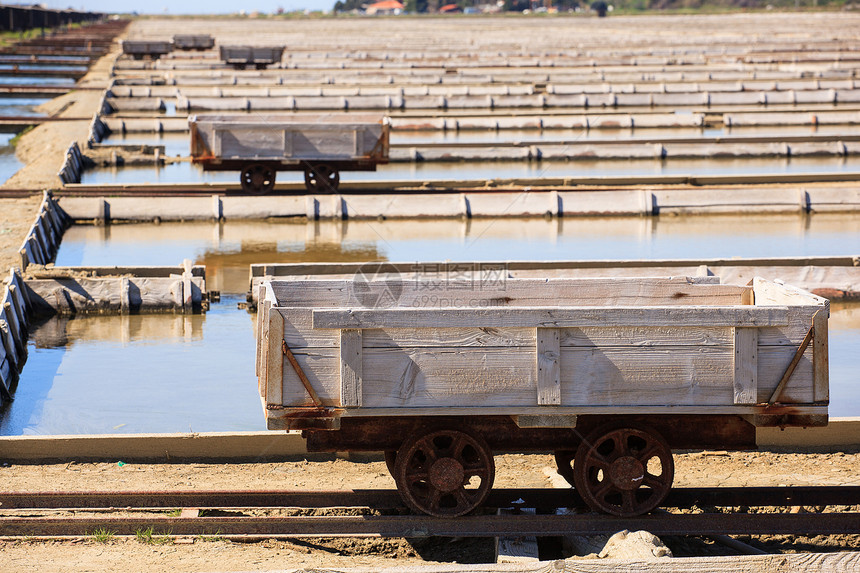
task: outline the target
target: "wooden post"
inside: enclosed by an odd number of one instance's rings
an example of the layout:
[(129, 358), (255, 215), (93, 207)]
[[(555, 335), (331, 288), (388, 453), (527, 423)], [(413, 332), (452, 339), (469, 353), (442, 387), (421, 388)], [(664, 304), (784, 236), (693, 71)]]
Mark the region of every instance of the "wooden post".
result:
[(120, 306), (120, 313), (123, 315), (129, 314), (130, 310), (129, 277), (122, 277), (120, 280), (119, 290)]
[(6, 320), (12, 337), (16, 354), (19, 358), (24, 356), (26, 342), (24, 338), (24, 334), (20, 322), (20, 320), (15, 312), (11, 302), (4, 302), (3, 309), (6, 316)]
[(536, 359), (537, 401), (538, 405), (561, 405), (560, 384), (560, 333), (558, 328), (536, 328)]
[[(11, 330), (11, 328), (6, 319), (0, 318), (0, 344), (5, 350), (6, 357), (14, 368), (20, 370), (20, 361), (15, 342)], [(0, 317), (6, 316), (4, 313), (0, 313)]]
[(260, 305), (258, 305), (258, 312), (260, 315), (260, 327), (257, 346), (258, 375), (258, 389), (261, 397), (265, 398), (267, 394), (266, 390), (267, 386), (268, 372), (268, 352), (269, 346), (268, 342), (269, 324), (269, 314), (271, 305), (270, 301), (266, 300)]
[(813, 344), (813, 400), (817, 402), (829, 403), (829, 367), (828, 344), (828, 326), (829, 308), (828, 308), (817, 313), (813, 318), (814, 337)]
[(758, 341), (758, 328), (734, 328), (734, 404), (757, 404), (757, 366), (758, 355), (757, 351)]
[(362, 329), (341, 329), (340, 336), (341, 407), (360, 407), (362, 403)]
[(267, 341), (268, 345), (267, 358), (267, 367), (266, 404), (279, 406), (283, 405), (283, 377), (284, 355), (283, 349), (284, 319), (276, 307), (269, 310), (268, 332)]

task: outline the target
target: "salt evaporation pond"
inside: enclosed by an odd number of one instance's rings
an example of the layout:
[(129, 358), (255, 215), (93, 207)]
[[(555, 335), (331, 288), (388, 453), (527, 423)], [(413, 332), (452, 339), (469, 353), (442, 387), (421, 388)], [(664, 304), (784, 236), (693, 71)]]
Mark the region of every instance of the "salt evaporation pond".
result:
[[(253, 315), (237, 307), (248, 288), (250, 263), (389, 260), (398, 261), (568, 259), (625, 259), (800, 256), (850, 254), (860, 243), (860, 219), (835, 215), (758, 217), (687, 217), (526, 220), (346, 221), (331, 222), (249, 221), (75, 226), (67, 231), (57, 261), (57, 265), (173, 265), (186, 258), (207, 266), (207, 285), (224, 293), (207, 314), (188, 317), (169, 315), (95, 317), (68, 321), (53, 319), (34, 331), (29, 345), (30, 357), (19, 384), (15, 401), (0, 410), (0, 435), (255, 430), (264, 428), (254, 373)], [(860, 389), (855, 372), (860, 371), (860, 304), (838, 304), (833, 307), (830, 332), (832, 416), (860, 416)]]

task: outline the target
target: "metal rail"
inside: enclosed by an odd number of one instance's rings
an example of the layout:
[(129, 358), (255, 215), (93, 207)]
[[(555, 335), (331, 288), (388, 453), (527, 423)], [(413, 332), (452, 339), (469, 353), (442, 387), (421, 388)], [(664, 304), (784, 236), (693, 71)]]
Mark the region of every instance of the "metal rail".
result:
[[(100, 515), (77, 517), (0, 517), (0, 536), (49, 536), (86, 535), (101, 527), (119, 535), (130, 535), (150, 527), (156, 532), (174, 535), (272, 535), (288, 537), (343, 536), (404, 537), (449, 536), (492, 537), (511, 534), (544, 536), (610, 534), (623, 529), (645, 529), (657, 535), (696, 535), (766, 534), (823, 535), (860, 533), (860, 512), (816, 513), (691, 513), (683, 514), (659, 512), (634, 518), (625, 518), (587, 513), (568, 515), (478, 515), (448, 520), (426, 516), (372, 515), (302, 517), (262, 517), (237, 514), (233, 516), (173, 517), (165, 515), (125, 516)], [(358, 490), (343, 492), (136, 492), (22, 493), (0, 494), (0, 507), (38, 509), (72, 506), (77, 509), (99, 507), (300, 507), (304, 508), (343, 507), (389, 508), (401, 506), (397, 493), (391, 490)], [(809, 505), (856, 505), (860, 498), (860, 487), (747, 488), (680, 488), (673, 491), (665, 505), (680, 507), (715, 504), (720, 506)], [(493, 491), (488, 506), (510, 506), (515, 499), (521, 499), (531, 506), (550, 508), (573, 505), (580, 500), (572, 490), (532, 490), (509, 489)]]
[[(407, 195), (490, 192), (495, 193), (516, 193), (561, 190), (587, 191), (648, 188), (654, 190), (667, 185), (676, 190), (695, 189), (718, 185), (749, 186), (773, 188), (786, 184), (805, 184), (855, 182), (860, 181), (860, 172), (836, 172), (832, 173), (813, 173), (742, 175), (680, 175), (581, 177), (520, 179), (503, 179), (490, 182), (486, 179), (464, 180), (437, 180), (428, 185), (425, 180), (353, 181), (337, 192), (342, 195), (402, 194)], [(82, 197), (184, 197), (222, 195), (244, 195), (238, 182), (219, 182), (215, 183), (137, 184), (71, 184), (52, 190), (56, 196)], [(303, 182), (278, 183), (271, 195), (309, 195)], [(24, 197), (41, 192), (30, 189), (2, 189), (0, 197)]]
[(293, 537), (344, 537), (349, 536), (414, 538), (436, 536), (466, 537), (591, 535), (610, 534), (623, 530), (646, 530), (657, 535), (753, 535), (776, 534), (801, 535), (832, 535), (860, 533), (860, 513), (802, 514), (739, 514), (701, 513), (697, 514), (654, 514), (631, 518), (589, 514), (571, 516), (535, 515), (469, 516), (453, 519), (422, 516), (250, 517), (246, 516), (232, 517), (36, 517), (0, 519), (0, 536), (85, 536), (100, 528), (117, 535), (131, 535), (151, 527), (156, 534), (179, 535), (243, 536), (254, 535)]
[[(247, 507), (291, 507), (314, 508), (337, 507), (365, 507), (380, 509), (401, 507), (402, 503), (396, 490), (373, 490), (307, 491), (289, 491), (267, 490), (233, 491), (204, 490), (164, 492), (160, 491), (80, 492), (0, 492), (0, 509), (116, 508), (121, 507), (150, 508), (205, 507), (210, 508)], [(688, 508), (696, 506), (781, 506), (860, 505), (860, 486), (799, 486), (795, 487), (730, 487), (708, 488), (673, 488), (663, 504), (667, 507)], [(491, 491), (485, 505), (489, 507), (509, 507), (517, 500), (523, 500), (527, 507), (550, 508), (584, 505), (574, 489), (537, 489), (499, 488)]]

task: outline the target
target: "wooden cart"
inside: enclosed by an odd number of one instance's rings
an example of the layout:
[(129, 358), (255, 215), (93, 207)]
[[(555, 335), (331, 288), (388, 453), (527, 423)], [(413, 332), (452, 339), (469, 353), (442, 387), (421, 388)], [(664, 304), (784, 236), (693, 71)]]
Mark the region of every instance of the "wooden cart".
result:
[(174, 49), (174, 44), (170, 41), (154, 41), (132, 40), (125, 40), (121, 42), (123, 54), (130, 56), (136, 60), (140, 60), (146, 57), (153, 59), (157, 59), (166, 54), (171, 53)]
[(230, 46), (219, 46), (219, 52), (221, 60), (237, 69), (242, 70), (249, 66), (253, 66), (257, 69), (264, 69), (273, 64), (280, 62), (286, 46), (257, 46), (234, 45)]
[(667, 496), (673, 480), (672, 449), (753, 449), (756, 426), (827, 425), (828, 389), (827, 300), (784, 284), (756, 278), (749, 286), (722, 285), (714, 278), (511, 279), (503, 274), (453, 277), (403, 277), (383, 267), (362, 270), (351, 280), (286, 280), (261, 283), (256, 329), (259, 389), (269, 429), (304, 429), (309, 451), (383, 451), (404, 501), (414, 510), (435, 515), (461, 516), (481, 504), (493, 484), (493, 451), (555, 451), (559, 470), (593, 509), (630, 517), (652, 510)]
[(312, 192), (334, 192), (339, 188), (340, 170), (375, 171), (377, 166), (388, 162), (389, 140), (389, 118), (375, 115), (341, 114), (255, 114), (251, 115), (202, 115), (189, 117), (192, 161), (201, 164), (204, 170), (241, 170), (240, 180), (244, 191), (251, 194), (266, 194), (274, 188), (277, 170), (304, 171), (306, 188)]
[(194, 51), (202, 51), (213, 48), (215, 44), (215, 40), (211, 35), (205, 34), (178, 34), (173, 36), (173, 42), (175, 49), (179, 50)]

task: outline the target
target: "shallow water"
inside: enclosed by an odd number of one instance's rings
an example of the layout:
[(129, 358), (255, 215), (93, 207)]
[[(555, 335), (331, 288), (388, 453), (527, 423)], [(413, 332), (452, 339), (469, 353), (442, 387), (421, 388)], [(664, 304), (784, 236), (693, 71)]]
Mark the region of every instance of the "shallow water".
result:
[(220, 304), (213, 305), (207, 314), (187, 317), (176, 315), (118, 316), (65, 320), (54, 319), (34, 330), (28, 345), (29, 357), (12, 402), (0, 407), (0, 435), (28, 435), (265, 430), (265, 423), (256, 389), (252, 316), (235, 308), (240, 297), (225, 297)]
[[(844, 157), (779, 158), (730, 160), (681, 160), (577, 161), (573, 162), (557, 161), (533, 162), (518, 161), (466, 162), (394, 163), (380, 166), (376, 172), (356, 172), (346, 171), (341, 174), (341, 184), (345, 186), (354, 181), (410, 180), (418, 181), (443, 180), (561, 177), (692, 175), (726, 175), (855, 172), (860, 170), (860, 156)], [(131, 166), (94, 169), (82, 173), (82, 183), (93, 184), (125, 183), (129, 184), (156, 183), (239, 182), (239, 172), (203, 171), (200, 166), (185, 161), (164, 166)], [(304, 180), (301, 172), (279, 172), (276, 179), (281, 182)]]
[(11, 134), (0, 133), (0, 184), (2, 184), (18, 171), (23, 165), (17, 158), (15, 154), (15, 149), (8, 143), (15, 135)]
[[(76, 81), (72, 78), (55, 77), (43, 76), (31, 76), (23, 77), (13, 73), (10, 75), (3, 75), (7, 70), (0, 69), (0, 85), (5, 84), (12, 84), (16, 85), (23, 84), (28, 85), (51, 86), (73, 86)], [(0, 99), (1, 104), (3, 99)]]
[[(562, 142), (600, 140), (622, 140), (650, 138), (677, 138), (739, 136), (779, 136), (833, 135), (845, 133), (845, 126), (822, 126), (818, 128), (803, 126), (790, 126), (786, 127), (734, 129), (710, 128), (639, 129), (595, 130), (550, 130), (450, 131), (395, 131), (390, 136), (390, 144), (419, 145), (425, 143), (494, 143), (535, 141), (548, 142)], [(102, 144), (129, 144), (164, 145), (166, 156), (190, 156), (190, 134), (186, 132), (165, 133), (113, 133), (103, 140)]]
[(628, 217), (557, 219), (470, 219), (303, 222), (289, 220), (122, 224), (98, 226), (77, 225), (66, 231), (57, 259), (57, 265), (176, 265), (186, 258), (207, 266), (207, 283), (210, 289), (239, 294), (248, 291), (249, 263), (377, 260), (410, 261), (641, 259), (763, 257), (819, 255), (855, 255), (860, 242), (860, 218), (829, 214), (809, 216), (791, 214), (775, 216)]
[(6, 98), (0, 97), (0, 116), (41, 116), (45, 114), (36, 111), (36, 107), (50, 100), (46, 98)]

